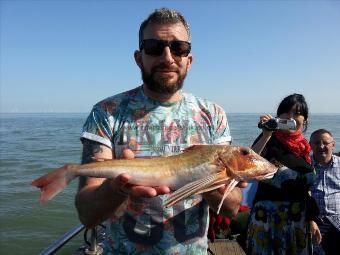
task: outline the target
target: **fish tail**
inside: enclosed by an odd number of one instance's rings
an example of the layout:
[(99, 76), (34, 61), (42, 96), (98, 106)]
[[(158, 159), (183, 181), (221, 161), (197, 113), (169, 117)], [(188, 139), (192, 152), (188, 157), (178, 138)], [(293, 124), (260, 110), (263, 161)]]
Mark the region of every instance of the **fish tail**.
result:
[(41, 192), (39, 201), (41, 204), (51, 199), (65, 188), (76, 176), (70, 171), (72, 168), (73, 164), (67, 164), (62, 167), (55, 170), (35, 180), (31, 183), (34, 187), (40, 188)]

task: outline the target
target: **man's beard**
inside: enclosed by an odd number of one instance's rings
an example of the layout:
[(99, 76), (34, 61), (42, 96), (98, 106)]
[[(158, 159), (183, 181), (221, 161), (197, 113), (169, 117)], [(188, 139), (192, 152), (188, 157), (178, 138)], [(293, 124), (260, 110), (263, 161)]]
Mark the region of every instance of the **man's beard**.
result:
[(154, 76), (155, 72), (159, 69), (164, 69), (167, 67), (160, 65), (152, 68), (150, 73), (147, 73), (142, 65), (141, 67), (142, 79), (147, 88), (151, 91), (165, 95), (171, 95), (175, 93), (183, 87), (184, 81), (186, 76), (186, 72), (183, 74), (179, 74), (181, 73), (177, 72), (178, 76), (177, 80), (174, 82), (170, 83), (169, 84), (168, 79), (160, 79), (156, 80)]

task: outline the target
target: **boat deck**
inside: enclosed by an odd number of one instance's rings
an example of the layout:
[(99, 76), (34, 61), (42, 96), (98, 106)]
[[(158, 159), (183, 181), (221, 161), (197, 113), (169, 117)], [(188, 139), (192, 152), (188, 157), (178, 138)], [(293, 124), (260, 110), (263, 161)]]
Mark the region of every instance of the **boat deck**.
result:
[[(216, 239), (213, 243), (209, 241), (209, 249), (207, 253), (209, 255), (245, 255), (245, 253), (241, 247), (236, 240), (222, 239)], [(85, 248), (89, 248), (85, 246), (83, 246), (73, 253), (73, 255), (85, 255)], [(93, 253), (93, 254), (97, 254), (96, 253)], [(97, 253), (98, 254), (100, 254), (101, 253)]]
[(241, 247), (236, 240), (222, 239), (216, 239), (213, 243), (209, 242), (209, 247), (210, 251), (208, 251), (208, 254), (213, 255), (245, 255), (245, 253)]

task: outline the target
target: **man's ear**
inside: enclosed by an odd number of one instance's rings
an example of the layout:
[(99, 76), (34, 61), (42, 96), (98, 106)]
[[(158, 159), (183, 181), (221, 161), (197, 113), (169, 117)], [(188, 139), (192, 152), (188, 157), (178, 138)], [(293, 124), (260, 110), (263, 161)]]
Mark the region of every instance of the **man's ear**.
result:
[(193, 59), (193, 57), (191, 53), (188, 55), (187, 68), (187, 70), (189, 70), (191, 66)]
[(142, 64), (142, 55), (140, 51), (139, 50), (135, 50), (134, 55), (135, 61), (137, 65), (141, 68)]

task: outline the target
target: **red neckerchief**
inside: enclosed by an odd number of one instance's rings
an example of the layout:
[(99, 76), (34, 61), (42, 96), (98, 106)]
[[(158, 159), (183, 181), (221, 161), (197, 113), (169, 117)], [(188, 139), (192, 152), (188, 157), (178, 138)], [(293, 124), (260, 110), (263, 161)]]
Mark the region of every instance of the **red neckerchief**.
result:
[(311, 163), (311, 158), (310, 156), (311, 148), (308, 142), (304, 137), (301, 132), (302, 131), (297, 131), (293, 133), (287, 133), (279, 130), (274, 133), (276, 138), (284, 145), (294, 154), (297, 156), (303, 157), (310, 165)]

